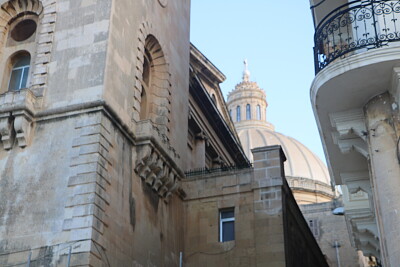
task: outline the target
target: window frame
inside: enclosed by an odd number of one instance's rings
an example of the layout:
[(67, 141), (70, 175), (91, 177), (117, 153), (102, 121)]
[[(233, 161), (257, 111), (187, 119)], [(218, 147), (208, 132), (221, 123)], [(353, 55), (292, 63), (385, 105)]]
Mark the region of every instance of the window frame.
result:
[(246, 106), (246, 120), (251, 120), (251, 106), (252, 105), (248, 104)]
[(261, 115), (261, 107), (262, 106), (258, 105), (256, 107), (256, 116), (257, 120), (261, 120), (262, 116)]
[(239, 122), (241, 121), (241, 108), (242, 107), (238, 106), (236, 108), (236, 121)]
[(311, 231), (315, 238), (318, 238), (320, 234), (319, 231), (319, 220), (315, 218), (311, 218), (313, 219), (307, 219), (307, 223)]
[[(30, 78), (31, 58), (32, 60), (31, 54), (23, 52), (25, 53), (19, 53), (15, 55), (11, 59), (13, 63), (9, 72), (8, 82), (7, 87), (7, 91), (9, 92), (16, 91), (20, 91), (21, 89), (28, 88), (28, 86), (30, 79)], [(10, 88), (11, 81), (13, 76), (13, 71), (23, 70), (22, 71), (18, 84), (17, 88)], [(19, 67), (13, 67), (16, 65), (22, 60), (23, 60), (23, 57), (28, 57), (29, 61), (28, 65), (24, 65)], [(26, 83), (24, 87), (22, 87), (22, 83), (24, 80), (24, 76), (26, 73)]]
[[(232, 208), (228, 208), (220, 209), (219, 212), (219, 242), (223, 243), (224, 242), (234, 241), (235, 239), (235, 210), (233, 206)], [(229, 240), (224, 240), (223, 235), (224, 223), (228, 223), (226, 222), (233, 222), (233, 231), (232, 236), (233, 234), (233, 239)], [(228, 218), (222, 218), (223, 213), (227, 213), (228, 212), (233, 212), (233, 216)]]
[(150, 96), (151, 90), (151, 88), (153, 72), (152, 66), (153, 62), (152, 58), (148, 50), (146, 48), (145, 51), (143, 61), (143, 69), (141, 82), (142, 88), (140, 103), (140, 107), (139, 118), (140, 120), (144, 120), (149, 119), (150, 113), (149, 106), (151, 95)]

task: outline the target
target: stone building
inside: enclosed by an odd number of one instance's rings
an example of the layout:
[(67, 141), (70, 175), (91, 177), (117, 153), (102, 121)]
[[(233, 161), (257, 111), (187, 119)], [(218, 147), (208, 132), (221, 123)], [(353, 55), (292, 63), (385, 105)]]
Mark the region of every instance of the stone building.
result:
[(249, 159), (252, 160), (251, 148), (262, 147), (272, 145), (281, 145), (284, 151), (287, 159), (285, 163), (285, 172), (288, 182), (292, 189), (298, 204), (302, 204), (317, 203), (331, 201), (334, 197), (334, 192), (332, 189), (330, 177), (327, 169), (324, 163), (310, 150), (304, 145), (295, 139), (275, 131), (274, 125), (267, 120), (267, 110), (268, 104), (265, 91), (259, 87), (257, 83), (250, 80), (250, 74), (246, 61), (242, 81), (236, 85), (235, 89), (228, 94), (227, 105), (239, 137), (244, 150)]
[[(227, 266), (328, 266), (287, 185), (283, 169), (284, 154), (279, 146), (253, 149), (254, 169), (250, 164), (241, 146), (219, 89), (224, 77), (189, 41), (190, 2), (185, 0), (1, 0), (0, 71), (0, 242), (0, 266), (177, 266)], [(203, 169), (200, 173), (186, 172), (193, 169)]]
[(315, 26), (314, 49), (316, 75), (311, 86), (311, 101), (327, 159), (329, 170), (336, 184), (342, 185), (345, 208), (345, 215), (352, 244), (366, 255), (376, 257), (382, 266), (398, 266), (400, 261), (400, 229), (400, 216), (398, 209), (400, 186), (399, 125), (399, 78), (400, 54), (398, 30), (400, 26), (398, 9), (399, 1), (317, 1), (311, 0), (310, 3)]
[(356, 249), (352, 248), (343, 216), (336, 216), (331, 212), (342, 205), (338, 194), (333, 189), (328, 171), (325, 165), (312, 151), (295, 139), (275, 131), (274, 126), (267, 119), (267, 110), (268, 104), (265, 91), (255, 82), (250, 80), (250, 73), (245, 60), (245, 68), (242, 81), (229, 93), (227, 104), (228, 108), (244, 150), (249, 159), (253, 159), (251, 151), (255, 148), (271, 145), (280, 145), (285, 153), (287, 160), (284, 165), (286, 179), (303, 214), (330, 266), (368, 266), (358, 262), (365, 257), (358, 255)]

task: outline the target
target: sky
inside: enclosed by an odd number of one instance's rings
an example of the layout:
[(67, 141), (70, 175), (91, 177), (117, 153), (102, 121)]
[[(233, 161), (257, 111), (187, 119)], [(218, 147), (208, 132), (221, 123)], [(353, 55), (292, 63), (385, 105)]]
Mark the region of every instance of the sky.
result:
[(234, 89), (235, 85), (241, 81), (243, 69), (243, 60), (247, 58), (252, 81), (256, 81), (260, 87), (266, 91), (268, 105), (267, 114), (267, 120), (275, 125), (276, 131), (292, 137), (300, 141), (326, 162), (310, 101), (309, 93), (311, 84), (314, 77), (313, 44), (314, 29), (308, 0), (288, 0), (284, 1), (262, 0), (191, 0), (191, 41), (227, 78), (221, 86), (226, 101), (227, 93)]

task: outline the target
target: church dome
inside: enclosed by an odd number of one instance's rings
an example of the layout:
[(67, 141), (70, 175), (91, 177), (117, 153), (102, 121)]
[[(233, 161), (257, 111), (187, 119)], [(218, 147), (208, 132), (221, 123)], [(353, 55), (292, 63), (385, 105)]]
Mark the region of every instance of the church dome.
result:
[(324, 163), (310, 150), (304, 145), (295, 139), (267, 128), (256, 127), (258, 128), (247, 127), (245, 128), (237, 129), (238, 134), (243, 148), (246, 154), (252, 162), (252, 156), (251, 149), (258, 147), (277, 145), (281, 146), (287, 159), (284, 165), (286, 176), (306, 178), (321, 182), (321, 183), (330, 184), (330, 179), (328, 171)]
[(253, 156), (251, 150), (254, 148), (275, 145), (280, 145), (285, 153), (287, 159), (284, 165), (286, 179), (293, 192), (294, 196), (299, 204), (304, 204), (317, 203), (331, 201), (334, 197), (334, 193), (332, 189), (329, 173), (326, 166), (311, 150), (295, 139), (275, 131), (274, 126), (267, 121), (267, 109), (268, 105), (265, 92), (260, 88), (256, 82), (250, 81), (250, 73), (247, 67), (247, 61), (245, 61), (245, 68), (242, 82), (236, 85), (235, 89), (228, 94), (227, 104), (231, 118), (234, 123), (236, 129), (244, 151), (249, 159), (253, 162)]

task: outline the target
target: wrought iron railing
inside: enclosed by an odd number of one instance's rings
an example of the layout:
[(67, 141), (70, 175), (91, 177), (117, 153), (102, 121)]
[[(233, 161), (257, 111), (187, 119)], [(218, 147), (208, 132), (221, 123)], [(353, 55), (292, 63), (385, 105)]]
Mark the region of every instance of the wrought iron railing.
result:
[(236, 171), (241, 170), (248, 169), (252, 168), (252, 164), (247, 164), (245, 165), (226, 165), (221, 167), (215, 168), (199, 168), (187, 171), (188, 172), (185, 172), (186, 177), (196, 176), (201, 175), (205, 175), (219, 173), (231, 171)]
[(317, 73), (337, 58), (341, 58), (353, 53), (357, 50), (363, 49), (367, 50), (385, 46), (392, 42), (400, 40), (400, 0), (393, 1), (385, 0), (378, 1), (374, 0), (352, 1), (335, 9), (324, 18), (317, 27), (314, 38), (315, 48), (314, 46), (315, 68), (315, 72)]

